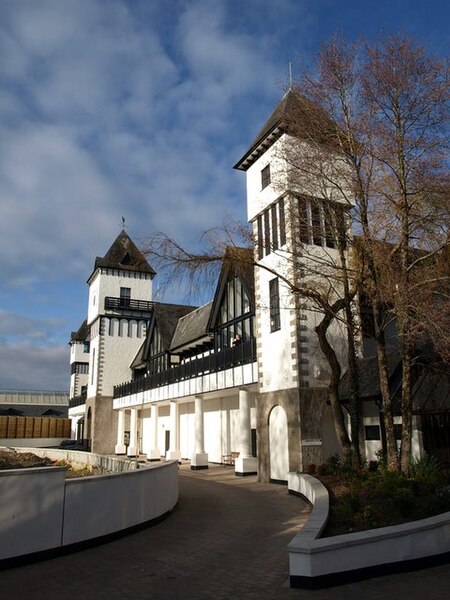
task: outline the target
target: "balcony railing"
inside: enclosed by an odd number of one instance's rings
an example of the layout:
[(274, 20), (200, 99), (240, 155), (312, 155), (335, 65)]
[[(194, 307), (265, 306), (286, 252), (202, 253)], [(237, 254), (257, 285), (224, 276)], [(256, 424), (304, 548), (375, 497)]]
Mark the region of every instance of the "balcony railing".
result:
[(154, 303), (150, 301), (138, 300), (126, 298), (114, 297), (105, 297), (105, 310), (120, 310), (146, 312), (153, 312)]
[(256, 347), (255, 340), (244, 342), (233, 348), (228, 348), (201, 358), (194, 359), (190, 361), (155, 374), (150, 374), (146, 376), (114, 387), (114, 398), (124, 397), (134, 393), (145, 391), (181, 381), (194, 378), (199, 376), (224, 370), (239, 365), (251, 363), (256, 360)]
[(79, 395), (69, 399), (69, 408), (73, 408), (85, 404), (86, 402), (87, 393), (83, 391), (83, 393)]

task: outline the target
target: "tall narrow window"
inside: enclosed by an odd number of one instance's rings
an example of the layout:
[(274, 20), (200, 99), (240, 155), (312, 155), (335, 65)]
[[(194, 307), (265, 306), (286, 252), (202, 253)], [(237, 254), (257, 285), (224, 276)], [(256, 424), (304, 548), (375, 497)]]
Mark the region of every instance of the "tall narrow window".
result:
[(336, 244), (335, 243), (334, 231), (334, 227), (332, 215), (333, 210), (331, 204), (323, 205), (323, 210), (325, 230), (325, 240), (327, 248), (335, 248)]
[(270, 213), (267, 209), (264, 214), (264, 224), (265, 244), (264, 242), (265, 250), (265, 255), (270, 254), (271, 250), (270, 229)]
[(278, 241), (278, 227), (277, 210), (277, 206), (276, 204), (271, 207), (272, 225), (272, 248), (273, 250), (277, 250), (279, 246)]
[(336, 208), (335, 216), (336, 214), (336, 229), (338, 242), (342, 250), (346, 248), (347, 234), (346, 219), (346, 215), (345, 210), (343, 206), (339, 205)]
[(321, 221), (320, 208), (318, 202), (314, 201), (311, 204), (312, 221), (313, 241), (314, 244), (320, 246), (322, 245), (322, 232)]
[(91, 381), (91, 385), (93, 385), (94, 381), (95, 362), (96, 356), (95, 347), (93, 350), (92, 360), (92, 364)]
[(307, 207), (307, 203), (305, 197), (301, 197), (298, 199), (299, 221), (299, 229), (300, 241), (303, 243), (308, 244), (310, 243), (309, 236), (309, 227)]
[(261, 170), (261, 189), (263, 189), (269, 185), (271, 181), (270, 168), (270, 164), (269, 164)]
[(121, 287), (120, 290), (120, 306), (123, 307), (128, 307), (130, 304), (131, 292), (131, 288)]
[(263, 258), (264, 254), (264, 243), (263, 222), (262, 215), (257, 216), (257, 232), (258, 254), (258, 259), (260, 260)]
[(279, 289), (279, 281), (277, 277), (269, 281), (269, 292), (270, 314), (270, 331), (273, 332), (279, 330), (281, 325), (280, 322), (280, 312)]
[(282, 246), (286, 244), (286, 231), (285, 216), (285, 212), (284, 199), (281, 199), (278, 204), (279, 208), (280, 233), (280, 246)]

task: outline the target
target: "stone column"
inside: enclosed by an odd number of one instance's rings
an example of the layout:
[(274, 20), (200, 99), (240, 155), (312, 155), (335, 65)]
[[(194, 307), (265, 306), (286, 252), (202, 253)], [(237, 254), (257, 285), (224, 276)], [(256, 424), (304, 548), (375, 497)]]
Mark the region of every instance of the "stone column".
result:
[(174, 401), (170, 401), (170, 446), (169, 450), (167, 454), (167, 458), (173, 460), (181, 460), (181, 453), (179, 447), (179, 415), (178, 404)]
[(158, 446), (158, 406), (154, 403), (151, 407), (151, 449), (148, 455), (148, 459), (152, 461), (160, 460), (161, 456), (160, 450)]
[(126, 454), (126, 447), (124, 444), (125, 417), (125, 410), (119, 410), (118, 413), (117, 439), (117, 441), (115, 448), (115, 454)]
[(138, 456), (138, 448), (136, 447), (137, 441), (137, 408), (131, 408), (130, 423), (130, 444), (128, 447), (128, 453), (127, 451), (128, 456)]
[(208, 455), (204, 449), (204, 426), (203, 403), (203, 398), (200, 396), (195, 396), (195, 452), (191, 459), (191, 469), (193, 470), (208, 469)]
[(250, 408), (250, 393), (247, 388), (239, 388), (239, 431), (240, 437), (239, 456), (235, 461), (235, 474), (241, 476), (255, 474), (257, 471), (257, 458), (252, 456), (251, 447), (251, 431)]

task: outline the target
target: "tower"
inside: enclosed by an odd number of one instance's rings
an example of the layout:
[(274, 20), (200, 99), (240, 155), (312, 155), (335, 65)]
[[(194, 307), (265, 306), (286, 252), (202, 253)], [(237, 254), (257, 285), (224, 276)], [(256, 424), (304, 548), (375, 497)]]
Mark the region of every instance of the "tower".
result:
[(152, 294), (152, 281), (155, 275), (154, 271), (126, 232), (122, 230), (104, 257), (96, 257), (94, 269), (88, 280), (89, 292), (87, 326), (89, 330), (89, 376), (87, 384), (87, 392), (85, 422), (85, 438), (92, 440), (92, 451), (109, 454), (114, 451), (116, 427), (115, 419), (116, 415), (112, 409), (112, 398), (114, 386), (130, 378), (130, 366), (145, 336), (147, 325), (153, 311)]
[[(321, 110), (290, 88), (258, 134), (248, 150), (234, 167), (246, 173), (248, 218), (253, 227), (256, 267), (255, 274), (258, 377), (258, 398), (259, 472), (261, 480), (286, 480), (287, 472), (302, 469), (311, 463), (319, 463), (338, 449), (330, 423), (331, 417), (325, 401), (329, 372), (314, 329), (321, 319), (320, 311), (312, 298), (292, 292), (301, 288), (330, 290), (330, 295), (339, 295), (339, 279), (340, 257), (337, 247), (337, 225), (344, 222), (344, 228), (351, 224), (348, 217), (349, 201), (340, 191), (345, 174), (339, 152), (330, 140), (336, 128)], [(336, 321), (328, 332), (342, 364), (346, 363), (345, 327)]]

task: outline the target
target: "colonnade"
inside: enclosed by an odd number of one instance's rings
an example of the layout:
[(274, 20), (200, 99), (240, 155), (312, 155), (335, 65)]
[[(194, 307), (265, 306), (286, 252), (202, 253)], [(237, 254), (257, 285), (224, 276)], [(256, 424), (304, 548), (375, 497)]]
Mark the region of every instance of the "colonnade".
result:
[[(238, 446), (239, 456), (235, 462), (235, 468), (236, 474), (241, 475), (256, 473), (257, 467), (256, 458), (252, 456), (251, 423), (250, 413), (251, 405), (251, 390), (242, 386), (239, 390), (239, 435)], [(134, 407), (126, 409), (120, 409), (118, 413), (117, 442), (115, 448), (115, 453), (136, 456), (140, 454), (138, 434), (138, 407)], [(208, 468), (208, 454), (205, 450), (204, 421), (204, 409), (207, 398), (203, 395), (197, 395), (194, 399), (195, 413), (194, 452), (191, 457), (191, 468), (195, 470)], [(170, 433), (170, 446), (166, 454), (166, 459), (181, 460), (180, 441), (180, 426), (179, 403), (173, 399), (170, 403), (169, 421)], [(150, 424), (150, 450), (147, 454), (147, 460), (160, 460), (161, 452), (158, 443), (158, 428), (159, 406), (155, 402), (151, 405)], [(129, 438), (125, 439), (126, 411), (129, 411)]]

